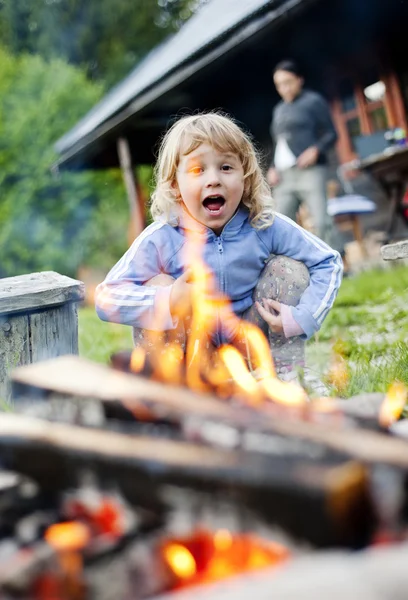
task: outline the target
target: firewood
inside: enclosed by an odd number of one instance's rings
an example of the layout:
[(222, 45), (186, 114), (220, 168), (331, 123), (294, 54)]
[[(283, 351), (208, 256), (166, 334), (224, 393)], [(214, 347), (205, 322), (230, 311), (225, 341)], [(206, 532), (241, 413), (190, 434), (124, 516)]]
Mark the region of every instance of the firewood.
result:
[(34, 397), (45, 396), (47, 391), (51, 391), (66, 395), (99, 399), (104, 402), (123, 402), (127, 405), (142, 409), (148, 406), (161, 416), (182, 415), (189, 414), (203, 417), (208, 416), (221, 419), (230, 419), (235, 412), (231, 407), (212, 396), (194, 393), (186, 388), (150, 381), (140, 376), (130, 375), (73, 355), (66, 355), (44, 362), (17, 368), (12, 372), (13, 395), (16, 399), (25, 393)]
[(315, 463), (314, 458), (271, 456), (240, 450), (222, 450), (184, 442), (139, 437), (118, 433), (38, 420), (19, 415), (4, 414), (0, 422), (0, 458), (5, 467), (30, 476), (48, 487), (75, 485), (75, 474), (87, 466), (100, 476), (101, 480), (116, 481), (118, 485), (134, 483), (134, 502), (140, 497), (142, 506), (146, 506), (145, 490), (150, 490), (147, 501), (153, 506), (160, 498), (164, 486), (173, 485), (203, 493), (214, 502), (217, 496), (234, 499), (235, 511), (250, 510), (266, 523), (278, 523), (293, 535), (305, 539), (318, 546), (339, 545), (358, 547), (367, 543), (375, 525), (375, 516), (369, 492), (367, 471), (363, 466), (338, 457), (328, 462)]
[(142, 408), (148, 406), (159, 417), (196, 418), (225, 422), (234, 427), (267, 432), (286, 437), (307, 441), (370, 463), (384, 463), (408, 470), (408, 442), (383, 433), (351, 426), (329, 426), (293, 418), (290, 412), (283, 407), (278, 411), (278, 419), (274, 415), (274, 408), (265, 404), (259, 408), (231, 405), (210, 395), (195, 393), (185, 388), (150, 381), (144, 378), (116, 371), (109, 368), (75, 356), (64, 356), (49, 361), (17, 368), (12, 375), (16, 399), (21, 394), (42, 394), (52, 390), (66, 395), (97, 398), (104, 402), (124, 401), (126, 407)]

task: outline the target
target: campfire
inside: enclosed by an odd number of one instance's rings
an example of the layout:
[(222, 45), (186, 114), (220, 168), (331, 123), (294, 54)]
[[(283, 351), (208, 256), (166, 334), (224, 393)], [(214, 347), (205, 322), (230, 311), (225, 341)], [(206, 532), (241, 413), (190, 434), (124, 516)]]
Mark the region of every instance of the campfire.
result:
[[(176, 591), (206, 586), (225, 579), (283, 568), (302, 547), (310, 551), (326, 548), (362, 549), (385, 539), (403, 539), (406, 526), (408, 443), (389, 434), (388, 426), (400, 415), (406, 400), (406, 389), (395, 383), (383, 403), (379, 421), (346, 415), (334, 398), (309, 398), (302, 386), (278, 380), (266, 339), (255, 326), (238, 321), (227, 300), (214, 293), (214, 282), (196, 255), (193, 270), (191, 330), (185, 352), (171, 338), (163, 342), (151, 331), (154, 354), (141, 347), (113, 355), (111, 366), (99, 365), (71, 355), (16, 369), (12, 377), (15, 413), (3, 414), (0, 423), (0, 453), (4, 475), (12, 478), (1, 491), (0, 528), (0, 590), (11, 598), (72, 599), (97, 597), (103, 599), (149, 598)], [(225, 345), (217, 348), (207, 342), (219, 319), (243, 332), (244, 347)]]
[[(299, 408), (304, 407), (308, 399), (304, 390), (299, 386), (289, 383), (283, 383), (277, 378), (268, 343), (263, 333), (255, 326), (238, 318), (233, 312), (229, 300), (221, 295), (217, 290), (213, 276), (200, 258), (200, 240), (193, 238), (188, 241), (186, 253), (191, 275), (191, 331), (186, 340), (186, 349), (184, 353), (173, 332), (169, 331), (165, 339), (158, 333), (162, 328), (164, 310), (158, 310), (157, 321), (157, 331), (149, 331), (145, 348), (138, 347), (133, 350), (128, 366), (130, 371), (149, 375), (152, 379), (166, 383), (186, 386), (197, 392), (211, 393), (225, 399), (236, 396), (250, 405), (261, 405), (269, 401)], [(225, 344), (218, 348), (209, 342), (212, 333), (216, 331), (220, 323), (226, 328), (240, 332), (240, 344), (245, 346), (240, 348), (230, 344)], [(180, 307), (178, 318), (185, 319), (190, 308)], [(148, 347), (154, 347), (154, 352), (147, 353)]]

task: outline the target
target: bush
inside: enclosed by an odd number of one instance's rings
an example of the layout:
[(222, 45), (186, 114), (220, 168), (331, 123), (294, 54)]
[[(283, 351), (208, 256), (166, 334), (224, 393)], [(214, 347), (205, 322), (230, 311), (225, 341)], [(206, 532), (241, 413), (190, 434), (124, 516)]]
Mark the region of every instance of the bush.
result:
[(90, 82), (82, 71), (59, 60), (45, 61), (41, 57), (32, 55), (12, 56), (0, 48), (0, 186), (1, 192), (0, 215), (0, 246), (2, 250), (0, 265), (0, 277), (50, 269), (74, 276), (80, 263), (97, 264), (103, 269), (111, 266), (126, 247), (127, 203), (120, 172), (102, 172), (63, 173), (58, 177), (52, 174), (50, 169), (56, 157), (52, 144), (99, 100), (104, 91), (102, 85)]

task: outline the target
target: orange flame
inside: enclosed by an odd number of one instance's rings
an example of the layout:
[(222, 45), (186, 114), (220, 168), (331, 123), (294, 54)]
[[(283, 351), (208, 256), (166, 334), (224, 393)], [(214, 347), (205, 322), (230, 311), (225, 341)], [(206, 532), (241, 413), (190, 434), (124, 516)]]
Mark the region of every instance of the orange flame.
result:
[(333, 357), (327, 378), (329, 383), (333, 385), (335, 389), (338, 393), (342, 393), (346, 388), (348, 384), (349, 380), (349, 373), (346, 360), (338, 353)]
[(146, 353), (144, 349), (140, 347), (137, 347), (132, 351), (130, 363), (130, 367), (131, 371), (136, 372), (140, 372), (144, 368), (146, 359)]
[(259, 404), (262, 400), (261, 389), (254, 378), (249, 371), (246, 365), (243, 357), (237, 349), (231, 346), (227, 345), (220, 347), (219, 352), (220, 356), (224, 362), (229, 372), (234, 379), (240, 391), (244, 393), (248, 399), (252, 404)]
[[(171, 340), (165, 343), (157, 332), (150, 332), (149, 342), (155, 348), (150, 357), (152, 364), (154, 378), (166, 383), (185, 384), (195, 391), (204, 392), (214, 391), (221, 397), (237, 396), (253, 406), (259, 406), (268, 401), (275, 402), (298, 408), (303, 406), (307, 400), (306, 392), (298, 385), (280, 381), (277, 377), (268, 342), (261, 330), (254, 325), (239, 319), (234, 313), (228, 299), (217, 292), (214, 277), (201, 258), (202, 241), (192, 236), (187, 245), (186, 263), (191, 271), (191, 319), (190, 333), (187, 338), (185, 360), (180, 345)], [(230, 344), (215, 348), (211, 341), (212, 335), (218, 328), (221, 323), (234, 331), (239, 339), (245, 341)], [(144, 367), (145, 354), (141, 348), (135, 348), (131, 363), (131, 369), (137, 373)], [(161, 311), (159, 309), (159, 325)]]
[(379, 422), (384, 427), (388, 427), (393, 423), (399, 419), (407, 401), (408, 390), (402, 382), (395, 381), (390, 387), (381, 406), (379, 414)]
[(290, 554), (287, 548), (282, 545), (272, 542), (263, 540), (253, 534), (233, 534), (227, 530), (219, 530), (214, 533), (200, 529), (190, 536), (182, 539), (165, 541), (161, 548), (161, 554), (162, 558), (174, 577), (174, 587), (182, 587), (202, 583), (215, 582), (238, 574), (261, 569), (280, 564), (289, 558)]

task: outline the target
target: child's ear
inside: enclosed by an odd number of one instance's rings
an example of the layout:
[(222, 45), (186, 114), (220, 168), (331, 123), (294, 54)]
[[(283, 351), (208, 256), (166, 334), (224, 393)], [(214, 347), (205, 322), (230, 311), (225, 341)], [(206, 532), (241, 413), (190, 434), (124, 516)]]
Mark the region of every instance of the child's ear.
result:
[(176, 180), (173, 180), (172, 184), (171, 182), (171, 187), (173, 191), (175, 198), (176, 201), (179, 201), (181, 197), (180, 191)]

